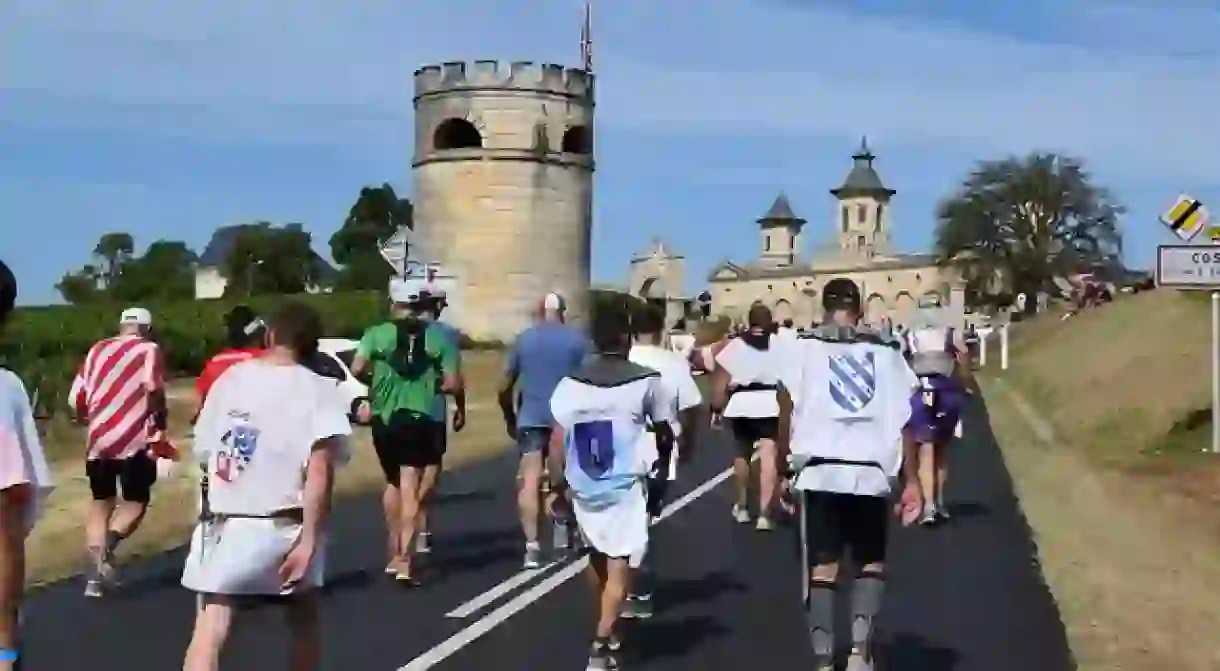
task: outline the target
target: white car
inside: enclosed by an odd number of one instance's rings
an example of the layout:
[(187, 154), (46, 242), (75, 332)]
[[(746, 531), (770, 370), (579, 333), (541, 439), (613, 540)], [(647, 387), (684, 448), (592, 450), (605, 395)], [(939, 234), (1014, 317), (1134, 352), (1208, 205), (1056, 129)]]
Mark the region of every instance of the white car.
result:
[(323, 338), (318, 340), (319, 357), (311, 363), (310, 368), (323, 377), (334, 379), (349, 412), (353, 412), (358, 402), (368, 399), (369, 388), (352, 374), (350, 367), (355, 356), (358, 341), (344, 338)]

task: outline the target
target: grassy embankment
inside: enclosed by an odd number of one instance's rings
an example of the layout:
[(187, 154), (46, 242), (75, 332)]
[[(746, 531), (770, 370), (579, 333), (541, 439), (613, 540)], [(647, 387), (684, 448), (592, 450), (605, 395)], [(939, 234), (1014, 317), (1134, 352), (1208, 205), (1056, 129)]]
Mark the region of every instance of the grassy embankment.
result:
[(1220, 501), (1220, 455), (1204, 454), (1210, 435), (1209, 307), (1205, 297), (1158, 291), (1128, 297), (1060, 323), (1054, 315), (1021, 326), (1014, 339), (1009, 369), (998, 383), (994, 367), (982, 376), (995, 430), (1037, 540), (1048, 581), (1056, 595), (1081, 669), (1200, 670), (1220, 668), (1220, 647), (1215, 643), (1214, 624), (1220, 621)]

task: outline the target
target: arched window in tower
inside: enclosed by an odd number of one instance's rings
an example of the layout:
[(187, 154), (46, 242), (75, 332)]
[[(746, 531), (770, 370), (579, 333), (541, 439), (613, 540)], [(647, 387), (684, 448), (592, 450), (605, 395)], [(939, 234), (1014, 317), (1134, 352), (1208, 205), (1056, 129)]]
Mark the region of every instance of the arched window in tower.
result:
[(857, 205), (857, 219), (858, 223), (862, 224), (866, 224), (867, 214), (867, 206), (862, 203)]
[(588, 155), (592, 153), (592, 139), (588, 127), (581, 125), (576, 125), (570, 127), (565, 131), (561, 141), (561, 149), (563, 153), (568, 153), (584, 155)]
[(435, 130), (433, 137), (433, 145), (436, 150), (445, 150), (479, 148), (483, 146), (481, 133), (470, 121), (459, 118), (450, 118), (440, 123)]
[(859, 249), (865, 249), (867, 245), (866, 236), (864, 235), (859, 235), (857, 238), (857, 245)]
[(789, 243), (788, 250), (795, 250), (796, 244), (796, 235), (791, 233), (789, 235)]
[(764, 251), (768, 253), (771, 249), (771, 237), (769, 234), (765, 236), (764, 243)]
[(878, 204), (874, 224), (874, 231), (878, 233), (882, 231), (882, 225), (885, 206), (884, 204)]
[(850, 224), (849, 215), (849, 210), (848, 206), (844, 205), (841, 210), (841, 231), (844, 233), (848, 232)]

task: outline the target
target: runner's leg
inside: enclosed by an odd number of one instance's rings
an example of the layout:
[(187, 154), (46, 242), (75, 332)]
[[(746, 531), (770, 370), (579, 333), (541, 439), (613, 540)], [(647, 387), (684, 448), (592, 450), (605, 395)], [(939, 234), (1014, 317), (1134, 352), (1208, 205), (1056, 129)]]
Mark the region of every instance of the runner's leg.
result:
[(536, 568), (541, 565), (541, 549), (539, 541), (539, 528), (541, 501), (541, 492), (540, 485), (543, 462), (544, 445), (549, 439), (549, 432), (539, 428), (524, 428), (519, 433), (518, 444), (520, 455), (518, 479), (518, 503), (519, 517), (526, 544), (525, 554), (523, 564), (525, 569)]
[(382, 503), (387, 535), (387, 557), (386, 574), (393, 575), (396, 571), (401, 558), (399, 550), (400, 545), (401, 495), (398, 490), (400, 461), (397, 439), (390, 427), (378, 418), (374, 417), (371, 424), (371, 432), (375, 451), (387, 484), (383, 490)]
[(446, 445), (447, 429), (445, 422), (426, 422), (429, 443), (424, 451), (428, 454), (420, 455), (426, 464), (421, 473), (419, 492), (419, 512), (417, 516), (417, 541), (415, 547), (416, 553), (430, 553), (430, 534), (428, 527), (430, 505), (438, 484)]
[(852, 587), (851, 615), (852, 621), (852, 649), (847, 671), (871, 671), (873, 658), (872, 639), (874, 621), (881, 609), (885, 588), (884, 576), (890, 503), (885, 497), (852, 496), (844, 501), (849, 505), (844, 509), (845, 527), (845, 537), (853, 558), (861, 567)]
[(290, 671), (315, 671), (321, 667), (321, 649), (322, 633), (320, 629), (320, 610), (317, 596), (313, 590), (308, 590), (290, 597), (286, 605), (285, 615), (290, 637)]
[(843, 513), (843, 495), (824, 492), (799, 491), (802, 538), (807, 569), (808, 587), (806, 601), (807, 621), (816, 662), (814, 668), (818, 671), (831, 671), (834, 667), (834, 634), (836, 587), (840, 562), (844, 554), (847, 522)]
[(85, 595), (91, 597), (101, 597), (103, 590), (103, 562), (106, 544), (107, 531), (118, 494), (118, 479), (119, 475), (118, 462), (106, 459), (86, 460), (85, 469), (91, 492), (91, 500), (86, 504), (85, 519), (85, 540), (88, 562), (85, 573), (86, 577)]
[(755, 438), (749, 430), (749, 419), (733, 418), (728, 420), (737, 449), (733, 462), (735, 502), (731, 512), (738, 523), (748, 523), (750, 519), (748, 504), (748, 495), (751, 471), (750, 460), (754, 447)]
[(924, 512), (920, 520), (920, 524), (929, 524), (937, 518), (937, 452), (934, 442), (920, 442), (919, 451), (918, 479), (924, 500)]
[(948, 441), (937, 444), (934, 450), (936, 462), (936, 497), (935, 501), (939, 515), (943, 518), (948, 519), (949, 515), (948, 508), (945, 502), (945, 487), (948, 476), (948, 465), (946, 455)]
[[(28, 485), (17, 485), (0, 491), (0, 652), (5, 653), (3, 657), (12, 657), (20, 652), (20, 611), (24, 587), (25, 567), (26, 514), (33, 488)], [(16, 660), (0, 658), (0, 669), (7, 671), (15, 668)]]
[(156, 460), (147, 453), (140, 453), (122, 461), (118, 476), (121, 492), (121, 500), (111, 517), (106, 534), (102, 562), (102, 578), (112, 584), (115, 580), (114, 555), (120, 543), (135, 532), (145, 517), (151, 498), (151, 491), (157, 479)]
[(759, 503), (757, 529), (763, 531), (769, 531), (775, 528), (772, 518), (772, 512), (776, 502), (779, 474), (777, 459), (777, 448), (773, 439), (769, 437), (759, 440)]
[(219, 671), (219, 660), (228, 636), (233, 615), (233, 603), (231, 597), (212, 594), (202, 595), (203, 606), (197, 613), (193, 634), (185, 656), (183, 671)]
[(400, 561), (396, 579), (406, 582), (413, 582), (415, 578), (412, 573), (413, 551), (418, 520), (420, 483), (424, 470), (424, 466), (405, 465), (400, 468), (398, 491), (400, 495), (399, 547)]

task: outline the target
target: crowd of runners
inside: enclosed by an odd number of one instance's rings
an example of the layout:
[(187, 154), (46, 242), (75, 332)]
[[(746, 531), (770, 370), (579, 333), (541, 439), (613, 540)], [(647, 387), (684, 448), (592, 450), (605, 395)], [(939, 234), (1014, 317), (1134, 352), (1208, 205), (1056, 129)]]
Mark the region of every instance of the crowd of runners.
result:
[[(884, 598), (888, 519), (897, 514), (905, 525), (946, 521), (944, 448), (959, 432), (969, 367), (962, 334), (933, 318), (920, 318), (899, 336), (864, 326), (857, 284), (836, 278), (823, 290), (824, 321), (799, 334), (790, 322), (777, 325), (764, 305), (751, 307), (745, 330), (682, 355), (667, 347), (664, 314), (617, 304), (595, 312), (585, 330), (567, 323), (566, 298), (553, 292), (538, 298), (534, 324), (518, 336), (507, 355), (499, 396), (505, 430), (518, 449), (517, 498), (524, 570), (544, 563), (543, 532), (550, 530), (551, 552), (588, 555), (596, 620), (586, 669), (593, 671), (620, 669), (620, 618), (650, 618), (657, 575), (649, 537), (683, 464), (698, 457), (703, 430), (727, 431), (735, 443), (733, 520), (772, 534), (789, 518), (799, 534), (808, 577), (803, 597), (818, 670), (833, 669), (836, 588), (844, 556), (852, 556), (850, 671), (871, 670), (872, 623)], [(438, 486), (449, 434), (466, 425), (465, 381), (457, 331), (443, 321), (445, 294), (424, 278), (391, 279), (388, 321), (367, 328), (350, 368), (369, 379), (369, 398), (349, 404), (317, 369), (322, 325), (315, 311), (295, 302), (266, 317), (240, 306), (226, 316), (227, 347), (209, 360), (198, 378), (193, 453), (182, 457), (200, 468), (199, 516), (182, 576), (182, 585), (198, 595), (196, 624), (182, 667), (188, 671), (216, 670), (238, 605), (249, 599), (283, 601), (293, 670), (318, 669), (321, 639), (317, 588), (323, 584), (334, 471), (349, 458), (352, 424), (368, 424), (385, 480), (386, 575), (410, 587), (422, 580), (415, 560), (431, 551), (429, 503)], [(162, 462), (180, 458), (168, 440), (164, 358), (153, 336), (153, 314), (133, 307), (120, 314), (117, 335), (96, 343), (84, 357), (68, 401), (86, 432), (85, 470), (92, 495), (86, 515), (86, 597), (102, 597), (118, 586), (114, 551), (140, 527)], [(0, 370), (0, 671), (18, 667), (25, 541), (51, 483), (26, 391), (17, 375)], [(14, 308), (17, 281), (0, 263), (0, 324)], [(710, 372), (706, 402), (691, 369)]]

